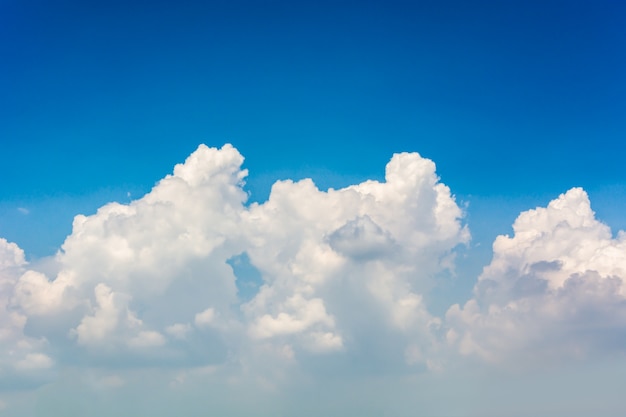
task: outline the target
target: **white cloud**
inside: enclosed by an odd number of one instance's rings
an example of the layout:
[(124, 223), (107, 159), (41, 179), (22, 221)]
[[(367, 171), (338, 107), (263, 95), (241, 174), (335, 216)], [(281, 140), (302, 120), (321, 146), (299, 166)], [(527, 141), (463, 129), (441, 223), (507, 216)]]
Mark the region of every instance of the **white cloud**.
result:
[(330, 332), (312, 332), (309, 336), (311, 340), (306, 344), (307, 348), (311, 351), (316, 352), (330, 352), (343, 349), (343, 342), (342, 338), (338, 335), (334, 333)]
[(0, 268), (3, 272), (2, 278), (3, 278), (2, 284), (6, 280), (12, 279), (11, 278), (8, 273), (14, 272), (26, 264), (23, 250), (20, 249), (17, 244), (7, 241), (6, 239), (0, 238)]
[(209, 326), (215, 322), (216, 318), (216, 313), (213, 308), (209, 308), (195, 315), (194, 322), (199, 327)]
[[(453, 266), (454, 248), (469, 241), (469, 232), (461, 222), (463, 214), (447, 187), (439, 182), (433, 162), (414, 153), (395, 154), (387, 166), (384, 182), (368, 181), (337, 190), (320, 191), (311, 180), (275, 182), (267, 202), (245, 206), (243, 158), (231, 145), (219, 149), (202, 146), (143, 197), (128, 204), (108, 203), (91, 216), (76, 216), (71, 233), (56, 256), (54, 275), (29, 269), (22, 252), (16, 245), (0, 239), (0, 300), (5, 313), (0, 321), (1, 363), (15, 372), (52, 366), (55, 359), (47, 350), (48, 340), (54, 340), (56, 350), (71, 349), (117, 357), (151, 351), (182, 364), (197, 366), (231, 361), (250, 371), (274, 368), (267, 375), (280, 373), (280, 367), (305, 362), (318, 355), (340, 359), (356, 354), (355, 367), (382, 361), (392, 367), (413, 365), (440, 370), (445, 360), (440, 338), (463, 355), (475, 355), (496, 363), (520, 355), (528, 360), (558, 356), (583, 356), (594, 350), (618, 350), (626, 327), (623, 279), (626, 275), (626, 236), (621, 232), (614, 239), (608, 227), (596, 220), (585, 192), (574, 188), (545, 207), (522, 213), (513, 225), (514, 237), (499, 236), (494, 243), (494, 257), (476, 283), (475, 296), (463, 306), (451, 306), (444, 321), (428, 312), (426, 296), (438, 274)], [(256, 294), (243, 304), (237, 296), (235, 277), (227, 260), (245, 253), (264, 281)], [(32, 336), (24, 335), (27, 324)]]
[(48, 341), (42, 337), (32, 337), (25, 334), (25, 327), (27, 320), (27, 316), (13, 307), (12, 302), (17, 281), (27, 265), (23, 251), (15, 244), (0, 238), (0, 383), (10, 383), (11, 378), (34, 378), (33, 383), (40, 379), (39, 371), (44, 371), (53, 367), (54, 362), (46, 352)]
[[(85, 372), (89, 389), (106, 387), (179, 393), (195, 390), (204, 398), (206, 384), (221, 390), (216, 399), (231, 398), (233, 392), (258, 392), (259, 399), (270, 392), (275, 400), (292, 389), (306, 399), (315, 384), (343, 378), (344, 388), (358, 381), (363, 388), (376, 379), (381, 386), (400, 387), (397, 376), (423, 378), (406, 373), (427, 370), (445, 376), (449, 362), (471, 356), (493, 362), (519, 365), (621, 351), (626, 341), (626, 255), (625, 233), (613, 236), (609, 228), (596, 220), (584, 191), (574, 188), (545, 207), (522, 213), (514, 224), (514, 235), (496, 238), (493, 259), (478, 279), (472, 300), (449, 309), (444, 320), (429, 312), (429, 292), (439, 274), (454, 267), (455, 247), (469, 242), (461, 211), (449, 189), (438, 181), (434, 163), (416, 154), (395, 154), (387, 166), (385, 181), (368, 181), (341, 189), (319, 190), (311, 179), (275, 182), (267, 202), (245, 205), (243, 158), (231, 145), (218, 150), (202, 146), (143, 197), (126, 204), (109, 203), (90, 216), (76, 216), (72, 231), (51, 264), (42, 269), (28, 264), (18, 246), (0, 238), (0, 383), (10, 386), (16, 381), (47, 381), (60, 366), (66, 382)], [(244, 259), (262, 280), (256, 293), (240, 299), (229, 260)], [(281, 414), (269, 406), (267, 415)], [(82, 368), (84, 362), (96, 366), (92, 369)]]
[[(16, 271), (9, 285), (11, 303), (23, 328), (27, 320), (31, 329), (53, 340), (57, 349), (89, 354), (102, 353), (123, 363), (123, 357), (148, 349), (181, 364), (201, 365), (230, 360), (249, 370), (268, 367), (262, 361), (293, 363), (311, 356), (367, 352), (363, 360), (392, 357), (410, 347), (421, 355), (410, 355), (410, 363), (425, 363), (436, 344), (435, 333), (441, 322), (427, 311), (423, 298), (437, 274), (450, 266), (449, 260), (455, 246), (468, 242), (470, 232), (460, 223), (463, 214), (447, 187), (439, 182), (433, 162), (415, 153), (395, 154), (387, 166), (385, 182), (369, 181), (337, 190), (320, 191), (311, 180), (276, 182), (266, 203), (245, 205), (243, 158), (230, 144), (218, 149), (201, 146), (143, 197), (128, 204), (109, 203), (92, 216), (76, 215), (72, 231), (55, 258), (55, 274), (25, 269), (23, 253), (6, 243), (4, 256)], [(241, 305), (229, 259), (245, 252), (264, 280), (253, 299)]]
[(229, 144), (218, 150), (202, 145), (183, 163), (176, 166), (173, 174), (165, 177), (145, 196), (127, 205), (112, 203), (103, 206), (92, 216), (77, 215), (74, 221), (72, 234), (68, 236), (56, 258), (59, 271), (55, 277), (49, 277), (39, 272), (29, 271), (22, 275), (15, 286), (14, 304), (35, 321), (50, 320), (63, 321), (66, 329), (79, 345), (87, 349), (122, 349), (126, 346), (163, 345), (164, 341), (154, 335), (165, 331), (172, 322), (184, 323), (192, 321), (196, 312), (209, 306), (219, 315), (226, 318), (233, 314), (232, 306), (237, 301), (233, 272), (225, 261), (242, 250), (240, 217), (247, 194), (241, 188), (246, 171), (239, 168), (244, 158)]
[[(287, 342), (307, 351), (349, 350), (355, 346), (376, 345), (370, 340), (390, 331), (400, 344), (419, 339), (426, 349), (432, 348), (431, 326), (434, 320), (426, 310), (420, 294), (429, 288), (435, 275), (445, 269), (444, 260), (456, 245), (468, 242), (469, 233), (461, 224), (462, 213), (445, 185), (438, 182), (434, 163), (415, 154), (396, 154), (386, 167), (386, 182), (369, 181), (339, 190), (320, 191), (309, 179), (297, 182), (281, 181), (274, 184), (268, 201), (263, 204), (253, 204), (245, 214), (251, 246), (247, 250), (250, 261), (261, 273), (265, 282), (257, 296), (243, 307), (250, 324), (249, 334), (258, 339), (276, 338), (277, 345)], [(390, 354), (379, 350), (378, 355)]]
[(545, 208), (539, 208), (522, 213), (513, 224), (514, 236), (499, 236), (493, 244), (494, 258), (484, 270), (475, 287), (475, 297), (462, 307), (458, 305), (451, 307), (446, 316), (449, 327), (447, 338), (463, 355), (477, 355), (489, 361), (504, 362), (514, 357), (516, 365), (576, 357), (584, 357), (593, 352), (613, 352), (622, 350), (626, 339), (626, 289), (623, 282), (626, 277), (626, 235), (623, 231), (613, 238), (609, 227), (596, 220), (586, 193), (581, 188), (573, 188), (553, 201)]
[(191, 325), (187, 323), (185, 324), (180, 323), (176, 323), (165, 328), (165, 332), (176, 339), (185, 339), (188, 335), (192, 329), (191, 330)]
[[(448, 188), (439, 182), (433, 162), (413, 152), (394, 155), (386, 168), (385, 182), (369, 181), (337, 190), (320, 191), (311, 180), (276, 182), (266, 203), (245, 205), (243, 158), (230, 144), (218, 149), (201, 146), (144, 196), (128, 204), (110, 203), (100, 208), (93, 216), (76, 215), (72, 230), (54, 260), (54, 269), (30, 271), (18, 246), (4, 242), (1, 262), (12, 271), (4, 299), (11, 304), (14, 323), (3, 327), (14, 331), (14, 340), (26, 340), (32, 345), (11, 363), (21, 369), (51, 366), (53, 357), (34, 346), (52, 340), (56, 351), (68, 352), (60, 357), (95, 357), (140, 366), (139, 354), (197, 367), (231, 360), (251, 372), (270, 370), (260, 378), (279, 375), (282, 368), (318, 355), (343, 355), (358, 351), (362, 362), (397, 356), (404, 363), (404, 350), (413, 352), (405, 361), (423, 364), (437, 344), (435, 333), (441, 322), (427, 311), (423, 297), (436, 275), (450, 266), (449, 259), (456, 245), (467, 243), (470, 234), (461, 222), (462, 214)], [(241, 306), (233, 272), (227, 261), (245, 252), (264, 280), (257, 293)], [(41, 339), (21, 337), (25, 325)]]
[(29, 353), (22, 359), (17, 361), (15, 365), (15, 369), (22, 371), (29, 371), (36, 370), (47, 369), (53, 366), (54, 362), (50, 357), (42, 353)]
[(334, 319), (327, 314), (323, 301), (318, 298), (307, 300), (298, 293), (284, 302), (283, 306), (283, 310), (274, 317), (268, 314), (259, 317), (252, 325), (250, 329), (250, 334), (255, 338), (263, 339), (270, 338), (277, 335), (281, 335), (301, 333), (315, 324), (332, 327), (334, 326)]
[[(434, 163), (415, 154), (396, 154), (387, 166), (386, 182), (370, 181), (339, 190), (319, 191), (311, 180), (276, 182), (267, 203), (243, 206), (246, 196), (242, 186), (246, 171), (240, 168), (244, 158), (228, 144), (219, 150), (202, 146), (142, 198), (127, 205), (113, 203), (102, 206), (94, 216), (75, 216), (73, 230), (55, 259), (60, 267), (56, 277), (47, 277), (42, 272), (26, 271), (15, 285), (14, 304), (35, 321), (54, 316), (61, 320), (79, 345), (86, 349), (114, 351), (126, 347), (166, 346), (165, 333), (180, 341), (193, 335), (185, 325), (170, 324), (194, 322), (197, 327), (210, 327), (232, 341), (246, 336), (281, 346), (289, 345), (312, 354), (340, 350), (368, 342), (366, 334), (387, 328), (411, 342), (431, 343), (430, 326), (437, 321), (426, 310), (420, 293), (428, 288), (434, 275), (444, 269), (444, 261), (455, 246), (468, 241), (468, 231), (460, 224), (461, 213), (447, 187), (437, 181)], [(239, 319), (235, 281), (227, 259), (246, 251), (252, 265), (260, 271), (265, 282), (255, 297), (242, 307), (245, 317)], [(248, 332), (233, 335), (246, 327)], [(355, 308), (364, 310), (361, 318)]]
[[(106, 284), (98, 284), (94, 291), (97, 304), (93, 310), (93, 314), (84, 316), (80, 323), (71, 333), (77, 337), (77, 341), (79, 345), (91, 346), (98, 349), (109, 348), (116, 342), (116, 337), (119, 332), (129, 332), (134, 333), (138, 332), (142, 325), (142, 321), (137, 318), (135, 313), (131, 312), (127, 307), (131, 297), (121, 294), (115, 293)], [(138, 336), (133, 337), (129, 342), (130, 345), (140, 343), (144, 338), (139, 336), (145, 332), (140, 332)]]
[(18, 305), (26, 313), (30, 315), (44, 315), (75, 307), (81, 301), (77, 299), (66, 302), (64, 295), (68, 287), (69, 274), (63, 271), (58, 275), (55, 281), (50, 282), (47, 276), (40, 272), (32, 270), (27, 270), (19, 279), (15, 285), (14, 303)]

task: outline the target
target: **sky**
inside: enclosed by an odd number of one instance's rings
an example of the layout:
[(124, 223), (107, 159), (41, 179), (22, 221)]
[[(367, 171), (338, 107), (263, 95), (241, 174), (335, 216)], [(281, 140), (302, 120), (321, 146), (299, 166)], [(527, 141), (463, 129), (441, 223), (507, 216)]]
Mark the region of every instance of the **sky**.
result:
[(622, 387), (626, 381), (626, 175), (623, 162), (626, 151), (626, 6), (616, 1), (380, 1), (66, 1), (0, 0), (0, 416), (168, 416), (172, 415), (275, 416), (624, 416)]

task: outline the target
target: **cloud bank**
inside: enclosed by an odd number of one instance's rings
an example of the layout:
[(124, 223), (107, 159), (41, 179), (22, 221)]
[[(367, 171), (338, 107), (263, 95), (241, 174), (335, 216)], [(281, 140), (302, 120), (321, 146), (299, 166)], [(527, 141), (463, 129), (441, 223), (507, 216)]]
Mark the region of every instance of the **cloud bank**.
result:
[[(621, 351), (626, 339), (626, 255), (625, 233), (612, 234), (608, 227), (596, 220), (585, 191), (574, 188), (544, 207), (522, 213), (513, 225), (514, 236), (499, 236), (493, 244), (493, 259), (477, 280), (473, 298), (462, 305), (452, 305), (443, 318), (428, 311), (428, 293), (439, 276), (453, 269), (456, 248), (469, 242), (470, 235), (461, 211), (448, 187), (438, 180), (433, 162), (415, 153), (395, 154), (387, 165), (384, 182), (368, 181), (341, 189), (319, 190), (311, 179), (275, 182), (267, 202), (247, 204), (243, 158), (230, 144), (218, 149), (201, 146), (143, 197), (128, 204), (109, 203), (90, 216), (76, 215), (72, 230), (54, 259), (57, 273), (43, 272), (26, 263), (22, 249), (0, 238), (0, 378), (8, 384), (19, 380), (34, 384), (53, 379), (56, 368), (88, 363), (122, 368), (163, 367), (197, 370), (178, 375), (175, 384), (201, 373), (258, 376), (258, 380), (273, 385), (295, 368), (314, 375), (329, 368), (333, 372), (405, 373), (442, 370), (448, 361), (470, 357), (497, 366), (509, 363), (540, 363), (557, 358), (580, 358), (593, 353)], [(242, 285), (249, 277), (235, 275), (232, 259), (245, 260), (262, 281), (251, 295), (243, 296)], [(118, 376), (103, 379), (124, 385)]]
[(595, 219), (587, 194), (581, 188), (573, 188), (544, 207), (522, 212), (513, 225), (514, 237), (498, 236), (493, 245), (493, 260), (483, 271), (474, 289), (474, 297), (463, 306), (453, 305), (445, 316), (450, 327), (446, 339), (464, 355), (476, 355), (489, 362), (525, 364), (584, 357), (592, 353), (609, 353), (623, 350), (626, 340), (626, 305), (624, 281), (626, 274), (626, 234), (621, 230), (614, 239), (609, 227)]

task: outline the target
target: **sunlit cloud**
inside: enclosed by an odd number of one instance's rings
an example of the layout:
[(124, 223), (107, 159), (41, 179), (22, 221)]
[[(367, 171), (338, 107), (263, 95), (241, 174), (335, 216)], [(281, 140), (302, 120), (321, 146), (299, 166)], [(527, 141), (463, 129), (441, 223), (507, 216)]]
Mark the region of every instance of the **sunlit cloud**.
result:
[(465, 361), (508, 370), (589, 358), (623, 351), (626, 329), (626, 256), (626, 237), (597, 220), (584, 190), (574, 187), (547, 205), (521, 213), (513, 225), (513, 236), (498, 236), (493, 245), (493, 259), (476, 279), (473, 296), (463, 303), (452, 305), (442, 317), (432, 313), (430, 291), (440, 278), (454, 270), (456, 253), (470, 242), (469, 226), (451, 190), (437, 176), (434, 162), (415, 153), (394, 154), (386, 166), (385, 181), (370, 180), (338, 189), (320, 190), (311, 179), (276, 181), (266, 202), (248, 203), (242, 155), (230, 144), (218, 149), (202, 145), (145, 195), (126, 204), (108, 203), (91, 216), (76, 215), (71, 233), (46, 268), (32, 268), (19, 246), (0, 238), (0, 368), (4, 385), (16, 384), (29, 389), (55, 380), (59, 372), (83, 368), (95, 373), (93, 387), (120, 389), (133, 385), (133, 372), (158, 372), (169, 390), (220, 381), (237, 391), (249, 386), (275, 394), (310, 378), (355, 377), (393, 378), (398, 375), (444, 374)]

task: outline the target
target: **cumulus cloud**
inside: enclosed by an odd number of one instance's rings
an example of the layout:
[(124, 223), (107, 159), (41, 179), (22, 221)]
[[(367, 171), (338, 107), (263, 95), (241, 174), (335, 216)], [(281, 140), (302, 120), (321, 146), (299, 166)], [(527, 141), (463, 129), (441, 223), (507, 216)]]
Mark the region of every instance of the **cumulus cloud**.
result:
[(484, 269), (474, 289), (474, 297), (463, 306), (453, 305), (446, 314), (448, 326), (447, 341), (465, 355), (476, 355), (491, 362), (505, 362), (515, 357), (515, 363), (542, 363), (546, 360), (584, 357), (592, 353), (621, 351), (626, 341), (626, 289), (623, 282), (626, 277), (626, 234), (621, 230), (614, 239), (609, 227), (595, 219), (587, 194), (581, 188), (574, 188), (550, 202), (548, 206), (521, 213), (513, 225), (514, 236), (498, 236), (493, 245), (493, 260)]
[(237, 296), (232, 271), (225, 261), (242, 250), (240, 218), (246, 196), (242, 186), (246, 171), (240, 168), (244, 158), (230, 145), (219, 149), (201, 146), (184, 163), (176, 166), (173, 174), (165, 177), (145, 196), (128, 204), (109, 203), (90, 216), (79, 215), (74, 219), (73, 228), (56, 257), (60, 272), (52, 278), (36, 271), (25, 271), (15, 285), (14, 303), (34, 324), (55, 317), (65, 324), (39, 327), (63, 329), (81, 346), (87, 349), (109, 351), (158, 347), (166, 344), (165, 333), (180, 339), (184, 332), (180, 327), (171, 328), (172, 324), (192, 322), (195, 314), (208, 305), (223, 317), (231, 315)]
[(24, 253), (16, 244), (0, 238), (0, 385), (10, 384), (16, 384), (16, 380), (29, 384), (37, 383), (47, 377), (41, 373), (53, 367), (54, 362), (48, 353), (48, 341), (42, 337), (33, 337), (25, 333), (25, 327), (28, 317), (18, 309), (13, 308), (12, 300), (19, 277), (28, 265), (25, 260)]
[[(247, 253), (252, 264), (260, 271), (265, 283), (256, 296), (242, 307), (249, 322), (249, 333), (255, 339), (276, 340), (277, 346), (286, 343), (301, 351), (317, 352), (350, 351), (361, 346), (377, 346), (374, 339), (384, 334), (396, 339), (400, 347), (414, 342), (422, 344), (424, 349), (432, 348), (432, 327), (438, 323), (425, 309), (421, 293), (429, 287), (432, 277), (444, 269), (445, 260), (455, 246), (468, 242), (469, 233), (461, 223), (462, 213), (447, 187), (439, 182), (433, 162), (416, 154), (395, 154), (386, 168), (385, 182), (370, 181), (337, 190), (320, 191), (311, 180), (276, 182), (272, 188), (269, 200), (262, 204), (253, 204), (245, 214), (246, 230), (250, 243)], [(391, 352), (373, 347), (373, 355), (389, 356)]]
[(3, 272), (2, 279), (2, 285), (6, 282), (12, 282), (12, 278), (26, 263), (24, 253), (15, 243), (9, 242), (6, 239), (0, 238), (0, 267)]
[[(140, 351), (158, 352), (183, 364), (203, 351), (262, 357), (266, 351), (289, 362), (302, 355), (324, 355), (361, 349), (384, 358), (391, 353), (375, 341), (382, 334), (398, 343), (400, 353), (407, 349), (413, 353), (400, 362), (424, 363), (427, 353), (435, 343), (433, 332), (441, 323), (427, 311), (423, 297), (436, 275), (448, 267), (455, 246), (468, 242), (469, 232), (462, 222), (462, 214), (447, 186), (439, 182), (433, 162), (415, 153), (395, 154), (387, 166), (385, 182), (369, 181), (337, 190), (320, 191), (310, 179), (295, 182), (288, 180), (275, 182), (267, 202), (248, 205), (243, 187), (247, 171), (241, 168), (243, 157), (230, 144), (218, 149), (202, 145), (146, 195), (127, 204), (109, 203), (90, 216), (79, 215), (74, 218), (73, 228), (55, 258), (57, 272), (53, 275), (28, 269), (17, 246), (3, 242), (1, 263), (10, 274), (6, 281), (5, 301), (15, 310), (15, 321), (2, 329), (14, 328), (17, 335), (25, 325), (66, 349), (117, 356)], [(264, 280), (257, 293), (243, 298), (238, 295), (230, 260), (243, 255)], [(12, 364), (50, 365), (34, 347)], [(225, 360), (223, 354), (200, 355), (205, 362)]]
[[(433, 162), (415, 153), (394, 154), (386, 168), (385, 181), (367, 181), (340, 189), (319, 190), (312, 179), (276, 181), (266, 202), (245, 204), (243, 157), (230, 144), (218, 149), (201, 146), (144, 196), (127, 204), (109, 203), (90, 216), (76, 215), (71, 232), (54, 258), (54, 268), (32, 269), (18, 246), (0, 238), (0, 378), (43, 381), (58, 365), (75, 357), (104, 358), (120, 366), (152, 357), (183, 369), (181, 381), (200, 369), (209, 369), (229, 381), (253, 380), (272, 388), (298, 366), (315, 373), (321, 363), (348, 372), (393, 372), (410, 369), (442, 370), (448, 354), (477, 357), (493, 363), (525, 363), (620, 350), (626, 341), (626, 233), (614, 237), (607, 226), (596, 220), (585, 191), (574, 188), (544, 207), (521, 213), (513, 226), (513, 236), (499, 236), (493, 244), (493, 259), (478, 278), (471, 300), (449, 308), (444, 318), (435, 317), (427, 308), (428, 293), (439, 274), (454, 266), (455, 247), (469, 242), (469, 231), (463, 223), (463, 214), (449, 188), (438, 180)], [(239, 294), (231, 263), (241, 259), (261, 282), (245, 294)], [(104, 385), (121, 386), (125, 381), (116, 376)]]

